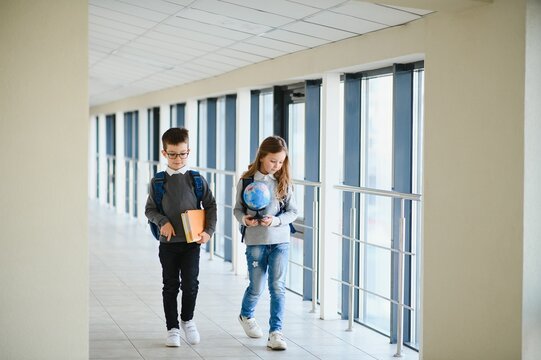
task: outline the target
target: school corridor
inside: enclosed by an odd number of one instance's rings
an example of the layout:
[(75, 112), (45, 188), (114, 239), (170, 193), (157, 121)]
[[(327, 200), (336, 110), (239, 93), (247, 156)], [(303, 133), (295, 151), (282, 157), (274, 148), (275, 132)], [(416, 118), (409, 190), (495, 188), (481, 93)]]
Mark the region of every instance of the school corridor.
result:
[[(389, 343), (389, 339), (356, 323), (352, 332), (346, 331), (348, 325), (346, 320), (319, 320), (319, 311), (311, 313), (311, 302), (301, 300), (300, 296), (288, 291), (287, 296), (284, 334), (288, 344), (287, 351), (272, 351), (266, 347), (266, 337), (255, 339), (247, 338), (237, 320), (241, 298), (247, 284), (247, 278), (233, 274), (231, 264), (218, 257), (209, 260), (209, 253), (202, 251), (200, 263), (200, 286), (194, 319), (201, 333), (201, 344), (190, 346), (183, 338), (180, 348), (171, 348), (164, 345), (166, 334), (161, 295), (161, 269), (157, 253), (158, 243), (153, 239), (148, 227), (125, 215), (119, 215), (112, 209), (100, 205), (95, 201), (89, 201), (90, 287), (90, 359), (228, 359), (232, 360), (279, 359), (377, 360), (392, 359), (397, 347)], [(256, 316), (263, 330), (267, 329), (269, 297), (266, 290), (256, 310)], [(406, 348), (403, 355), (409, 360), (418, 360), (418, 352)]]

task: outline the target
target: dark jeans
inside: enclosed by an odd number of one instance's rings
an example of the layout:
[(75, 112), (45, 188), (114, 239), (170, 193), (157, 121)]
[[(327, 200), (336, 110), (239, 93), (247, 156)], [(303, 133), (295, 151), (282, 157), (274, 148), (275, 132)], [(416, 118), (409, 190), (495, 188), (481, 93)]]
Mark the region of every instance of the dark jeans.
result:
[(179, 290), (182, 290), (182, 297), (181, 318), (184, 322), (192, 319), (196, 302), (199, 282), (198, 280), (200, 252), (200, 245), (195, 243), (160, 243), (159, 248), (159, 256), (162, 267), (163, 290), (162, 291), (164, 310), (166, 321), (167, 329), (175, 328), (179, 328), (177, 299)]

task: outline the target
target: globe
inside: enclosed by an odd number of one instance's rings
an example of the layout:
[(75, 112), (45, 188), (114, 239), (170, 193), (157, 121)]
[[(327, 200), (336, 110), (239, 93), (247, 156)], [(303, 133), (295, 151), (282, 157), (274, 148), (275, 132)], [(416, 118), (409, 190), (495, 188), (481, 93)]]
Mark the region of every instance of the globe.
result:
[(263, 209), (268, 206), (271, 200), (271, 195), (270, 191), (268, 187), (265, 182), (259, 181), (255, 181), (246, 186), (243, 193), (243, 198), (244, 202), (249, 209), (257, 212)]

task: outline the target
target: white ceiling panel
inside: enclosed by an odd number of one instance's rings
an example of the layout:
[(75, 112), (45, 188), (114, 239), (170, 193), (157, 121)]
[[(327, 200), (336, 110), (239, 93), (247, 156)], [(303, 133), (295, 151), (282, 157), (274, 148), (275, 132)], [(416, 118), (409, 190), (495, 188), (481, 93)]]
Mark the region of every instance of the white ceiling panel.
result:
[(200, 33), (192, 30), (178, 28), (176, 27), (162, 24), (156, 27), (155, 31), (158, 32), (180, 37), (196, 42), (200, 42), (206, 45), (214, 45), (214, 48), (227, 46), (235, 42), (234, 40), (228, 39), (222, 37)]
[(146, 49), (142, 49), (132, 46), (126, 46), (121, 49), (117, 54), (122, 57), (125, 54), (129, 56), (136, 56), (142, 58), (147, 59), (153, 63), (158, 64), (163, 64), (160, 66), (166, 69), (172, 68), (175, 65), (182, 62), (188, 59), (178, 59), (168, 55), (157, 53), (159, 52), (150, 52)]
[(216, 35), (230, 39), (236, 41), (245, 39), (253, 35), (249, 33), (241, 31), (238, 31), (218, 26), (207, 24), (197, 21), (185, 18), (180, 18), (175, 16), (168, 19), (162, 23), (184, 29), (187, 29), (211, 35)]
[(328, 41), (318, 38), (289, 31), (283, 30), (278, 29), (267, 33), (263, 35), (263, 37), (270, 38), (310, 48), (319, 46), (324, 44), (328, 42)]
[(280, 15), (294, 19), (299, 19), (316, 13), (320, 10), (316, 7), (309, 6), (284, 0), (271, 0), (273, 1), (265, 0), (226, 0), (229, 2), (246, 7)]
[(179, 11), (191, 2), (186, 0), (186, 4), (176, 4), (170, 1), (160, 0), (119, 0), (120, 2), (129, 4), (133, 5), (158, 12), (168, 15), (173, 14)]
[(351, 16), (336, 13), (329, 11), (324, 11), (304, 20), (311, 23), (320, 24), (333, 28), (351, 32), (358, 34), (362, 34), (381, 29), (386, 27), (385, 25), (374, 22), (368, 21)]
[(119, 13), (126, 14), (150, 21), (159, 22), (165, 19), (168, 15), (163, 13), (122, 2), (115, 0), (91, 0), (91, 4), (97, 6), (107, 9), (115, 11)]
[(331, 10), (335, 12), (363, 19), (368, 19), (371, 21), (391, 26), (393, 26), (409, 22), (420, 18), (420, 16), (412, 13), (370, 3), (355, 1), (350, 1)]
[(102, 36), (106, 36), (124, 40), (126, 42), (135, 38), (140, 35), (134, 35), (134, 34), (119, 30), (106, 27), (99, 25), (89, 24), (89, 30), (92, 38), (93, 34), (98, 34)]
[(279, 27), (291, 22), (292, 18), (245, 7), (218, 0), (200, 0), (194, 4), (194, 8), (211, 13), (218, 14), (234, 19), (238, 19), (254, 23), (266, 25), (272, 27)]
[(187, 6), (191, 5), (194, 1), (195, 0), (162, 0), (165, 1), (180, 5)]
[(312, 7), (316, 7), (320, 9), (327, 9), (342, 3), (346, 2), (348, 0), (288, 0), (295, 3), (303, 4)]
[(224, 48), (222, 49), (218, 50), (214, 53), (234, 58), (244, 60), (250, 63), (254, 63), (266, 60), (269, 58), (245, 52), (236, 50), (229, 48)]
[(89, 0), (89, 102), (92, 106), (211, 77), (259, 62), (384, 28), (409, 22), (427, 14), (430, 10), (411, 9), (350, 0)]
[(204, 58), (215, 62), (222, 63), (234, 66), (234, 67), (238, 68), (251, 64), (252, 62), (245, 59), (242, 59), (230, 57), (215, 53), (206, 54)]
[(258, 37), (254, 37), (244, 41), (247, 43), (253, 44), (284, 52), (285, 53), (291, 53), (306, 49), (306, 47), (282, 41), (276, 40), (270, 38)]
[(112, 29), (123, 31), (129, 33), (136, 35), (140, 35), (147, 31), (148, 29), (141, 27), (123, 23), (106, 18), (101, 17), (97, 16), (91, 16), (89, 19), (89, 25), (97, 25)]
[(418, 9), (406, 7), (402, 7), (391, 5), (381, 4), (381, 5), (400, 10), (423, 16), (429, 14), (433, 12), (432, 10), (428, 10)]
[(213, 76), (219, 73), (220, 72), (215, 69), (207, 66), (202, 65), (198, 62), (191, 62), (184, 64), (183, 67), (186, 71), (193, 72), (196, 74), (198, 74), (200, 78), (207, 78), (205, 77)]
[(287, 54), (282, 51), (280, 51), (273, 49), (267, 48), (252, 44), (246, 43), (237, 43), (230, 46), (230, 48), (241, 51), (258, 55), (261, 55), (271, 59)]
[(272, 28), (266, 25), (265, 25), (233, 18), (195, 9), (185, 9), (176, 16), (180, 18), (185, 18), (201, 22), (201, 23), (218, 26), (225, 28), (244, 32), (255, 35), (266, 32)]
[(165, 49), (169, 48), (184, 52), (189, 55), (194, 56), (200, 56), (208, 52), (216, 49), (217, 47), (213, 45), (199, 43), (194, 41), (182, 38), (175, 38), (170, 36), (166, 34), (162, 34), (155, 32), (146, 34), (144, 37), (138, 39), (136, 41), (151, 45), (155, 43), (159, 46)]
[(209, 60), (205, 57), (203, 57), (191, 62), (191, 64), (197, 63), (198, 66), (203, 66), (209, 69), (214, 71), (214, 74), (219, 73), (224, 73), (232, 70), (233, 69), (237, 68), (237, 66), (232, 65), (214, 61)]
[(353, 32), (345, 31), (332, 28), (333, 27), (323, 26), (318, 24), (301, 21), (299, 21), (285, 26), (281, 29), (285, 30), (315, 37), (330, 41), (336, 41), (355, 36), (357, 34)]
[(131, 25), (144, 28), (149, 29), (155, 26), (157, 22), (144, 19), (134, 16), (110, 10), (105, 8), (92, 5), (89, 5), (89, 14), (92, 18), (93, 16), (100, 17), (108, 19), (117, 22)]
[(94, 33), (93, 33), (89, 39), (89, 41), (100, 41), (104, 44), (109, 44), (116, 49), (117, 48), (125, 44), (130, 41), (110, 36), (109, 35), (96, 32)]
[(99, 46), (104, 49), (109, 49), (108, 53), (118, 48), (119, 44), (108, 40), (104, 40), (95, 35), (91, 35), (93, 36), (89, 39), (89, 44)]
[(162, 56), (173, 59), (178, 63), (183, 61), (187, 61), (196, 57), (188, 54), (180, 49), (177, 49), (173, 47), (166, 48), (152, 44), (148, 44), (141, 41), (137, 41), (129, 44), (129, 47), (137, 49), (143, 52), (141, 56), (147, 56), (147, 54), (152, 53), (157, 56)]

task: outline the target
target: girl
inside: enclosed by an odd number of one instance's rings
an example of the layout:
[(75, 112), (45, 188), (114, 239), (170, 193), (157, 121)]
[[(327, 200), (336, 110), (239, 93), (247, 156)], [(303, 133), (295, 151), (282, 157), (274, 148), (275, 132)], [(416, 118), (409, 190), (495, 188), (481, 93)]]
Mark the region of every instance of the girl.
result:
[[(283, 322), (285, 299), (285, 277), (287, 272), (290, 234), (290, 224), (297, 218), (297, 211), (292, 194), (287, 145), (282, 137), (272, 136), (264, 139), (258, 150), (256, 158), (243, 175), (237, 186), (236, 202), (234, 212), (236, 219), (245, 227), (246, 257), (250, 282), (244, 294), (239, 320), (244, 330), (249, 337), (258, 338), (262, 336), (262, 332), (254, 317), (254, 311), (265, 284), (265, 279), (268, 275), (268, 284), (270, 295), (270, 306), (269, 333), (267, 346), (274, 350), (284, 350), (288, 347), (281, 332)], [(247, 209), (242, 199), (244, 179), (251, 179), (265, 182), (272, 194), (270, 203), (265, 209), (260, 211), (263, 219), (254, 219), (255, 212)]]

